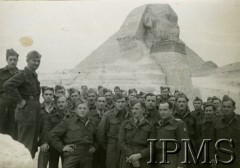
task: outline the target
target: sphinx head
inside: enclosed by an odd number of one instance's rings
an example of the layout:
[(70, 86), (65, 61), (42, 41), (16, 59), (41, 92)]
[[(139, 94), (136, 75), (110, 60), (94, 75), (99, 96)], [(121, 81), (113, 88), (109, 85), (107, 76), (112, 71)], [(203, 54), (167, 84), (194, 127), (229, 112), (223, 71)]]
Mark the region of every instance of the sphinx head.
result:
[(158, 5), (155, 4), (151, 5), (147, 5), (147, 6), (142, 18), (144, 30), (145, 30), (144, 41), (155, 43), (156, 43), (164, 41), (179, 41), (179, 34), (180, 30), (177, 22), (178, 18), (176, 14), (170, 6), (165, 4), (160, 4)]

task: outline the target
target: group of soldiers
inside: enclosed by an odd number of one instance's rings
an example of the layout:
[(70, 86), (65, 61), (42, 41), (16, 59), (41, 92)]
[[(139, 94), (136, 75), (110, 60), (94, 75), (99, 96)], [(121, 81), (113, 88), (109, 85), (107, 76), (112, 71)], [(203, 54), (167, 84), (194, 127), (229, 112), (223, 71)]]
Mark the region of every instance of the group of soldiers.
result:
[[(81, 92), (76, 88), (71, 88), (67, 89), (61, 85), (57, 85), (54, 87), (44, 86), (40, 87), (40, 83), (36, 71), (40, 65), (41, 55), (36, 51), (32, 51), (27, 54), (27, 66), (22, 70), (18, 70), (17, 65), (19, 54), (12, 49), (8, 49), (6, 53), (7, 67), (0, 69), (0, 133), (9, 134), (14, 139), (22, 143), (30, 152), (33, 158), (34, 158), (39, 146), (40, 150), (38, 157), (38, 168), (58, 168), (60, 157), (64, 168), (128, 168), (137, 167), (146, 168), (150, 167), (165, 168), (204, 167), (225, 167), (229, 166), (236, 168), (240, 168), (240, 116), (235, 113), (236, 104), (234, 100), (225, 95), (222, 99), (215, 97), (209, 97), (205, 103), (197, 96), (193, 102), (194, 110), (191, 112), (188, 106), (189, 100), (185, 94), (177, 90), (172, 95), (169, 87), (160, 87), (160, 94), (158, 95), (151, 93), (138, 92), (136, 89), (122, 90), (117, 86), (112, 90), (99, 85), (96, 90), (89, 88), (85, 85), (81, 86)], [(201, 165), (202, 156), (197, 164), (183, 164), (185, 154), (183, 149), (177, 153), (169, 155), (167, 159), (171, 164), (160, 164), (164, 154), (164, 150), (175, 150), (175, 143), (169, 143), (166, 148), (159, 140), (153, 145), (156, 152), (153, 159), (157, 161), (157, 164), (148, 164), (150, 157), (150, 148), (149, 139), (174, 139), (182, 144), (182, 139), (190, 139), (194, 150), (198, 151), (204, 139), (213, 139), (215, 143), (217, 139), (233, 139), (234, 145), (222, 144), (225, 148), (233, 151), (235, 160), (232, 164), (224, 164), (230, 157), (226, 151), (218, 151), (214, 149), (214, 144), (210, 144), (210, 150), (209, 163)], [(40, 104), (40, 94), (42, 94), (43, 102)], [(217, 153), (217, 157), (213, 155)]]

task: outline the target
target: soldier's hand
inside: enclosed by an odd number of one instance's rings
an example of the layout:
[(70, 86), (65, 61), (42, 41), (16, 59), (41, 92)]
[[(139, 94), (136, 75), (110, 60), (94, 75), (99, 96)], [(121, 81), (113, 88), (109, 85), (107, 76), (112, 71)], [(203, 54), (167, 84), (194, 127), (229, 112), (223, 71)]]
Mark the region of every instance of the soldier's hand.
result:
[(74, 151), (75, 145), (72, 144), (64, 146), (63, 151), (64, 152), (68, 152), (73, 153)]
[(95, 147), (91, 146), (89, 150), (90, 153), (94, 153), (96, 151)]
[(40, 151), (45, 152), (47, 152), (49, 148), (49, 145), (46, 143), (42, 145), (41, 144)]
[(129, 158), (130, 161), (133, 162), (137, 161), (142, 157), (140, 153), (136, 154), (132, 154)]
[(26, 104), (26, 101), (23, 99), (18, 105), (19, 108), (23, 108)]

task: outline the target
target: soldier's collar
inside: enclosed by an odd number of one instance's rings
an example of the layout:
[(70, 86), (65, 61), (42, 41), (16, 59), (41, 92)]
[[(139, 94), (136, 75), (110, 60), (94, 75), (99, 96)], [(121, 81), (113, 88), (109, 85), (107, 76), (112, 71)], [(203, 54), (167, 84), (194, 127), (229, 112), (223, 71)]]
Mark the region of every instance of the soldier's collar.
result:
[(177, 109), (176, 110), (174, 114), (176, 114), (176, 113), (180, 115), (184, 118), (190, 114), (190, 110), (187, 108), (185, 112), (183, 113), (179, 111), (181, 110)]
[(234, 112), (232, 120), (231, 118), (230, 121), (227, 121), (225, 117), (223, 115), (222, 120), (223, 121), (226, 123), (230, 124), (235, 120), (237, 120), (237, 116), (235, 112)]
[(28, 67), (26, 66), (24, 69), (25, 73), (31, 75), (35, 75), (33, 76), (38, 77), (37, 73), (33, 71)]
[(161, 126), (163, 126), (169, 123), (169, 124), (173, 125), (174, 117), (172, 116), (166, 120), (164, 120), (162, 119), (158, 121), (158, 124)]

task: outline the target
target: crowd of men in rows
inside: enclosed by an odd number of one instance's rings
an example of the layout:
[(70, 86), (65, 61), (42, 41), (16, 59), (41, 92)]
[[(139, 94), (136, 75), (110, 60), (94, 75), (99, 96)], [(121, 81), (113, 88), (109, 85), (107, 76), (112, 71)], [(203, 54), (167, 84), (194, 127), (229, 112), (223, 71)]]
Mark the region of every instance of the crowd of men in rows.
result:
[[(57, 168), (59, 164), (59, 159), (62, 159), (63, 168), (126, 168), (137, 167), (146, 168), (151, 167), (168, 168), (195, 167), (209, 167), (213, 166), (222, 167), (230, 165), (216, 164), (216, 159), (213, 155), (214, 151), (213, 147), (209, 147), (212, 151), (210, 158), (211, 164), (200, 165), (192, 164), (187, 165), (181, 163), (184, 159), (184, 150), (181, 150), (176, 154), (169, 155), (168, 160), (171, 164), (148, 164), (150, 157), (150, 149), (148, 139), (174, 139), (180, 142), (183, 139), (190, 139), (195, 150), (198, 151), (203, 139), (214, 139), (214, 141), (221, 138), (232, 139), (235, 145), (233, 149), (228, 144), (224, 144), (226, 148), (233, 150), (236, 156), (236, 160), (231, 164), (231, 168), (240, 168), (240, 163), (239, 159), (240, 155), (240, 116), (235, 113), (236, 102), (228, 96), (224, 95), (222, 99), (215, 97), (209, 97), (205, 103), (197, 96), (193, 102), (194, 110), (191, 112), (188, 106), (189, 100), (185, 94), (176, 90), (172, 96), (169, 87), (160, 87), (160, 94), (156, 95), (152, 93), (139, 92), (135, 89), (125, 90), (121, 90), (119, 86), (116, 86), (113, 91), (100, 85), (96, 90), (89, 88), (85, 85), (81, 86), (81, 91), (76, 88), (67, 89), (63, 86), (57, 85), (54, 87), (44, 86), (40, 87), (40, 83), (36, 71), (40, 65), (41, 55), (36, 51), (32, 51), (27, 54), (27, 66), (21, 71), (17, 69), (18, 55), (13, 49), (7, 49), (6, 58), (8, 65), (0, 70), (0, 133), (9, 134), (16, 140), (24, 144), (26, 148), (30, 151), (33, 158), (34, 158), (39, 146), (40, 150), (38, 158), (38, 168), (46, 168), (48, 164), (50, 168)], [(163, 155), (162, 150), (175, 150), (175, 145), (170, 143), (165, 149), (161, 142), (157, 141), (155, 145), (157, 162), (161, 162)], [(221, 151), (218, 156), (223, 160), (229, 160), (229, 155)], [(39, 103), (40, 97), (41, 93), (44, 101)]]

